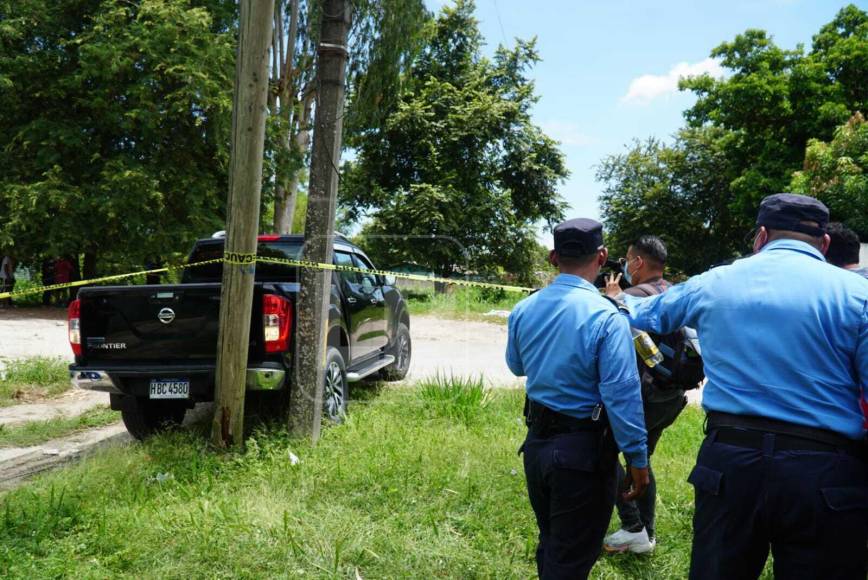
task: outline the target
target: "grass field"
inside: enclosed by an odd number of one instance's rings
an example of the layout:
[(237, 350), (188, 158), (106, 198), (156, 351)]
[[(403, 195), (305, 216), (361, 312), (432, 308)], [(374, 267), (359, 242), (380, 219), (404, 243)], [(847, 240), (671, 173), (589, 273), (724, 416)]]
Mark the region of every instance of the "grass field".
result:
[[(525, 432), (521, 417), (522, 392), (510, 390), (487, 391), (471, 380), (457, 396), (433, 380), (417, 387), (359, 391), (345, 424), (327, 429), (317, 447), (288, 438), (279, 428), (261, 428), (249, 439), (244, 454), (220, 454), (210, 451), (202, 435), (192, 432), (169, 433), (142, 444), (108, 450), (78, 464), (0, 496), (0, 576), (18, 578), (78, 577), (181, 578), (231, 578), (294, 577), (333, 578), (527, 578), (534, 575), (535, 524), (527, 500), (520, 456), (516, 453)], [(691, 406), (664, 436), (655, 457), (659, 491), (658, 548), (652, 556), (603, 556), (592, 574), (597, 578), (685, 578), (689, 562), (692, 491), (686, 480), (701, 438), (701, 412)], [(301, 460), (294, 466), (291, 453)]]
[(30, 400), (57, 396), (70, 388), (68, 362), (58, 358), (40, 357), (11, 360), (4, 363), (5, 367), (0, 373), (0, 406), (7, 406), (24, 402)]
[(0, 425), (0, 448), (9, 447), (23, 447), (36, 445), (54, 439), (114, 423), (120, 420), (120, 412), (113, 411), (104, 406), (100, 406), (89, 410), (77, 416), (27, 422), (10, 426)]
[(472, 287), (457, 287), (446, 293), (423, 293), (409, 292), (405, 293), (411, 315), (434, 315), (442, 318), (484, 320), (506, 323), (506, 317), (485, 316), (485, 313), (495, 310), (501, 310), (510, 311), (517, 302), (528, 295), (523, 292), (511, 292)]

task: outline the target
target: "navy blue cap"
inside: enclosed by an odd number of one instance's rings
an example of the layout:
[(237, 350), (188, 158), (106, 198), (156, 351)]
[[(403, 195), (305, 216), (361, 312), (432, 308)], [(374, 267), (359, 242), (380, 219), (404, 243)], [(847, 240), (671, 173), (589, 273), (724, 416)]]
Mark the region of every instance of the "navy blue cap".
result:
[(594, 220), (585, 218), (578, 218), (565, 221), (554, 228), (554, 249), (559, 255), (566, 256), (579, 257), (591, 254), (603, 248), (602, 224)]
[[(755, 225), (773, 229), (795, 231), (814, 236), (821, 236), (825, 233), (829, 218), (829, 210), (823, 203), (816, 199), (808, 196), (788, 193), (780, 193), (765, 197), (762, 201)], [(817, 226), (800, 223), (805, 222), (816, 222)]]

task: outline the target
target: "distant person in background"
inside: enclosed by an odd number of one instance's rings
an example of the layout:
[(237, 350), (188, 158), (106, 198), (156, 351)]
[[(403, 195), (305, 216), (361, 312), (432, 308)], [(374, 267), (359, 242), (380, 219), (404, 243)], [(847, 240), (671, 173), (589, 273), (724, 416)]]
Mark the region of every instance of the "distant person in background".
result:
[[(41, 264), (41, 268), (42, 286), (48, 286), (54, 284), (54, 260), (48, 258), (44, 258)], [(42, 302), (43, 306), (50, 306), (52, 296), (50, 291), (46, 291), (42, 293)]]
[[(67, 257), (60, 257), (54, 263), (54, 284), (63, 284), (72, 282), (75, 268), (71, 260)], [(58, 303), (62, 306), (66, 306), (70, 300), (71, 293), (69, 289), (61, 289), (57, 291), (59, 299)]]
[[(15, 283), (15, 279), (14, 275), (15, 265), (14, 259), (9, 255), (4, 255), (0, 261), (0, 293), (9, 292), (13, 291)], [(0, 308), (12, 307), (12, 298), (7, 298), (0, 301)]]
[[(829, 223), (828, 231), (831, 241), (826, 256), (827, 262), (838, 267), (851, 271), (868, 279), (868, 267), (859, 269), (860, 248), (861, 244), (858, 236), (855, 232), (838, 222)], [(860, 405), (864, 419), (864, 426), (868, 430), (868, 393), (863, 390)]]
[(831, 241), (826, 257), (827, 262), (833, 265), (849, 270), (868, 279), (868, 267), (862, 268), (859, 267), (860, 254), (860, 240), (858, 236), (855, 232), (839, 222), (829, 223), (828, 231)]
[[(145, 261), (145, 270), (149, 271), (162, 268), (162, 262), (160, 258), (152, 256)], [(151, 285), (157, 285), (161, 283), (161, 273), (151, 273), (146, 275), (146, 284)]]

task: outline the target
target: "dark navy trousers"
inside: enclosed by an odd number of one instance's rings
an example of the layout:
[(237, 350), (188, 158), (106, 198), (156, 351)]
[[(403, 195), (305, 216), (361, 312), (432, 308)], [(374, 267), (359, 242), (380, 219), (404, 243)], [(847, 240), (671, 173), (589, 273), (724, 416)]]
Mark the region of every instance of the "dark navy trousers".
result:
[(603, 539), (609, 524), (616, 496), (616, 449), (602, 444), (600, 431), (592, 430), (541, 438), (530, 431), (522, 447), (529, 498), (539, 527), (539, 541), (536, 556), (539, 577), (543, 579), (577, 579), (586, 578), (601, 551)]
[(711, 430), (701, 446), (696, 465), (689, 478), (695, 489), (694, 534), (690, 574), (690, 579), (701, 580), (757, 578), (762, 571), (770, 549), (774, 558), (775, 579), (842, 579), (865, 580), (868, 533), (868, 468), (864, 461), (843, 452), (799, 451), (775, 450), (775, 435), (767, 433), (762, 436), (762, 450), (716, 442), (719, 430)]

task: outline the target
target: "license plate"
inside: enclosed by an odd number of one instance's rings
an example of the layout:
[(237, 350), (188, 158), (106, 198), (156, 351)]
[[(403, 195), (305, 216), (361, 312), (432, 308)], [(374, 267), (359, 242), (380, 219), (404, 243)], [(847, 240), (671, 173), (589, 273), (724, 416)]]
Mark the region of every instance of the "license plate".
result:
[(150, 399), (189, 399), (190, 381), (181, 379), (155, 379), (150, 381)]

